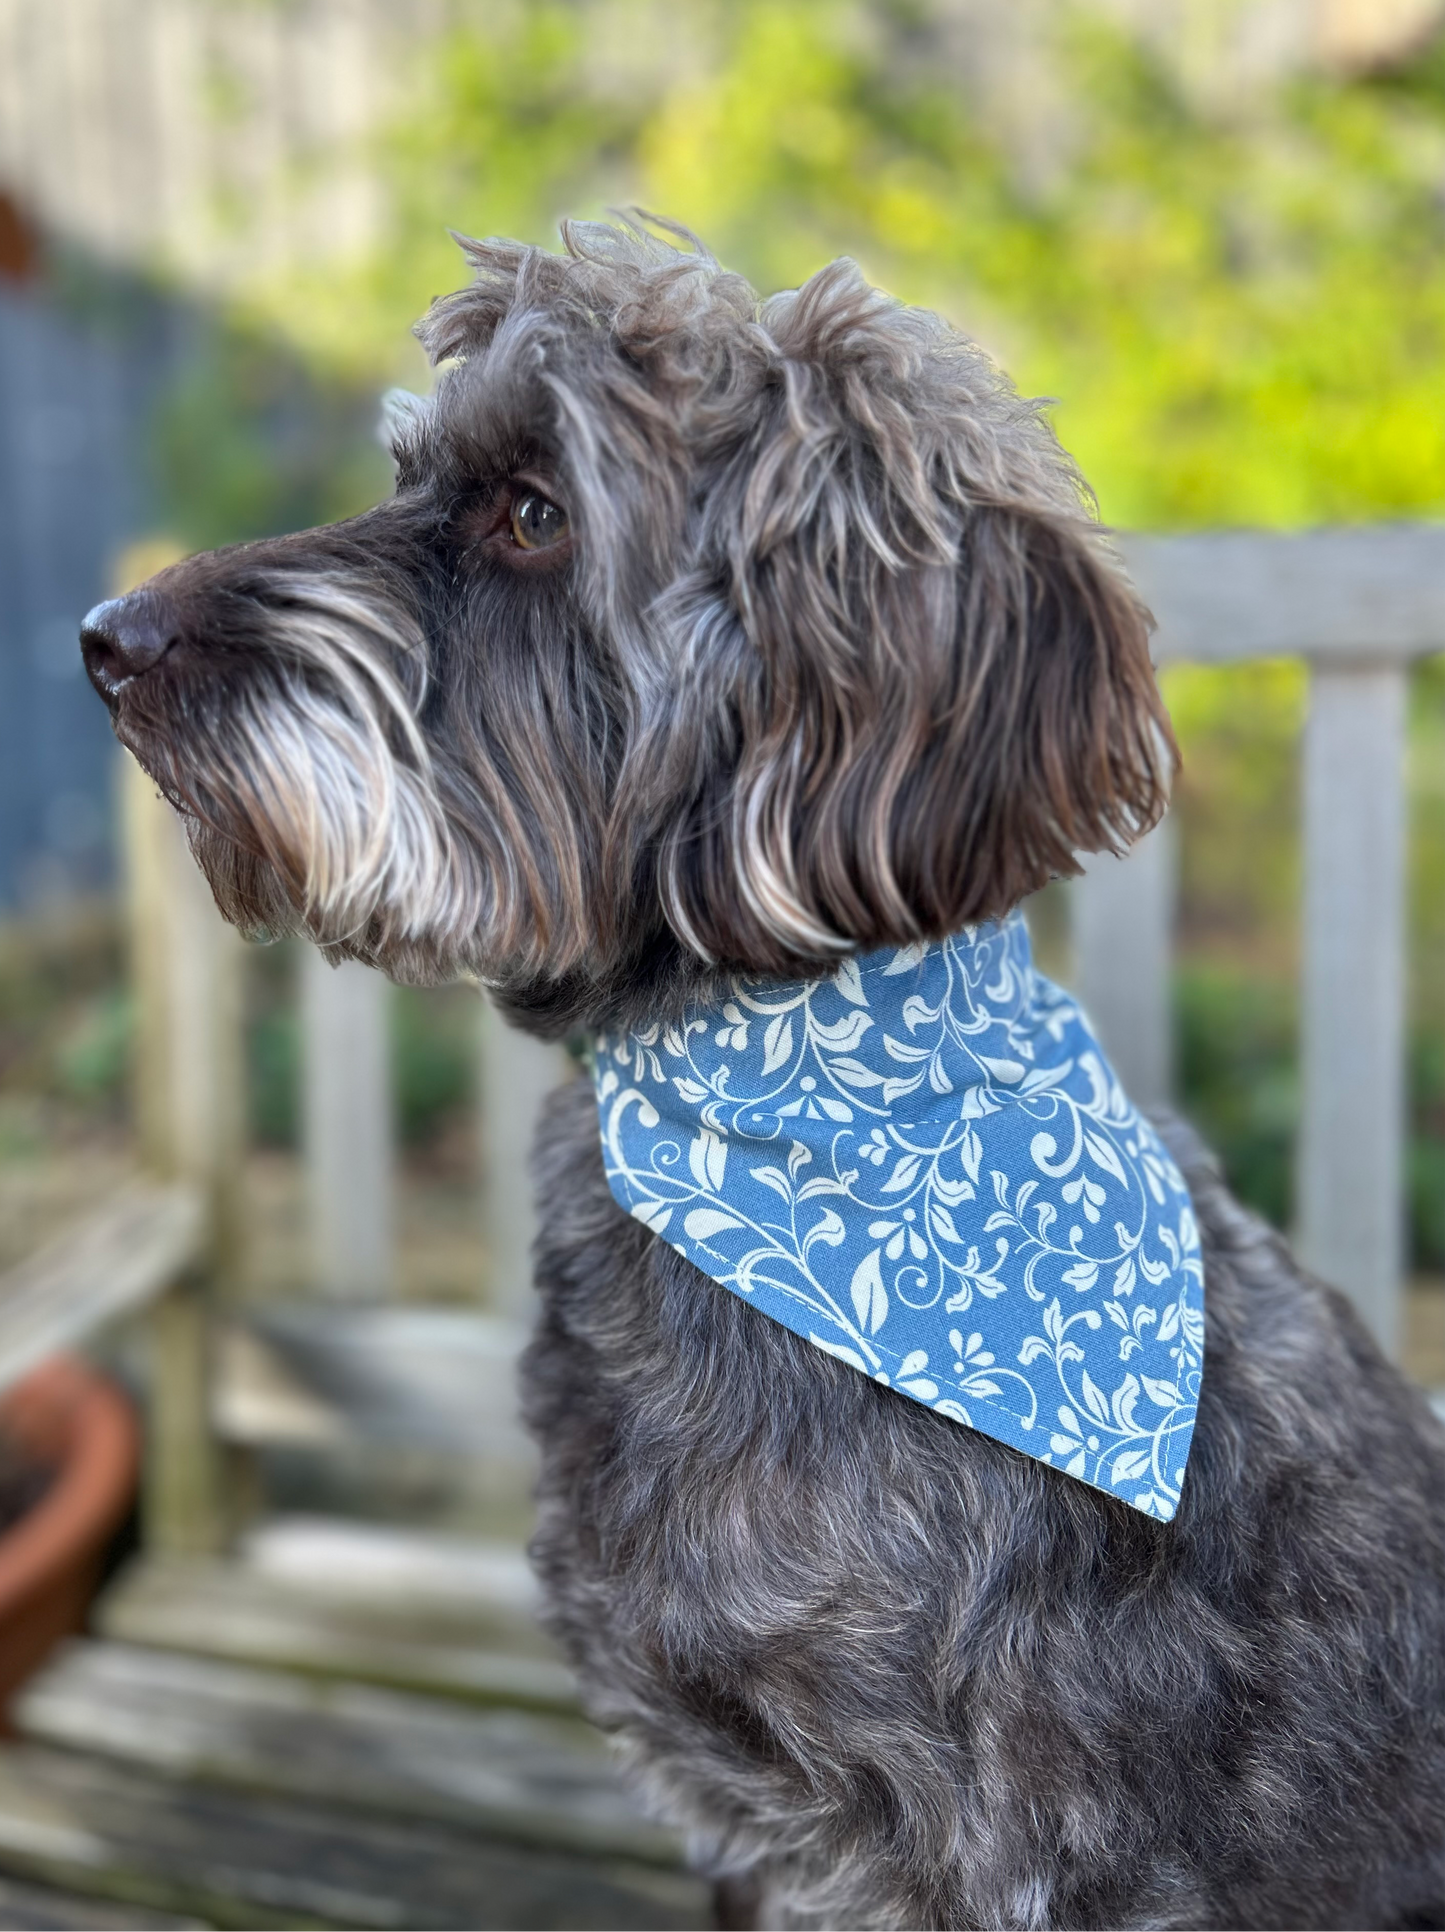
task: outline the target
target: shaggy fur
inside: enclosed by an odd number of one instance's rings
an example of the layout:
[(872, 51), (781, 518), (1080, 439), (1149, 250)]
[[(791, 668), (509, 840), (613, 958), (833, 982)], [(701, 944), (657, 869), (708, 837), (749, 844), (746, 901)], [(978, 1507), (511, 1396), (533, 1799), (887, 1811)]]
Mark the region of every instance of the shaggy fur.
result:
[[(1049, 428), (970, 343), (869, 288), (846, 262), (763, 304), (702, 252), (629, 229), (569, 229), (561, 257), (505, 243), (467, 244), (476, 282), (434, 308), (421, 333), (442, 371), (433, 400), (397, 400), (395, 499), (349, 524), (191, 559), (88, 619), (83, 648), (120, 733), (180, 810), (223, 911), (252, 931), (297, 930), (406, 979), (480, 972), (515, 1019), (546, 1035), (671, 1017), (738, 971), (799, 976), (849, 951), (950, 933), (1147, 828), (1161, 811), (1174, 754), (1147, 657), (1147, 625)], [(1203, 1398), (1179, 1514), (1166, 1525), (875, 1385), (758, 1315), (621, 1212), (605, 1185), (591, 1085), (578, 1081), (551, 1105), (539, 1145), (541, 1325), (523, 1379), (544, 1459), (536, 1553), (556, 1630), (661, 1813), (684, 1825), (737, 1921), (796, 1926), (1445, 1925), (1445, 1443), (1422, 1402), (1383, 1361), (1339, 1298), (1300, 1276), (1280, 1242), (1231, 1203), (1202, 1153), (1180, 1141), (1205, 1240), (1208, 1318)], [(516, 519), (540, 495), (568, 519), (556, 543), (527, 548)]]

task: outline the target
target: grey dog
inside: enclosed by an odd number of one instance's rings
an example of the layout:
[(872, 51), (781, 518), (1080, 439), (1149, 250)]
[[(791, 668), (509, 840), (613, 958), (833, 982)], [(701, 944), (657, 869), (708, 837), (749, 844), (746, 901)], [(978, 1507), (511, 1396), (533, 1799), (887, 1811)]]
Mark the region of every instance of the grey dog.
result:
[[(408, 980), (480, 973), (516, 1022), (546, 1037), (667, 1019), (737, 974), (823, 975), (847, 952), (946, 935), (1005, 910), (1091, 849), (1124, 847), (1161, 813), (1175, 756), (1147, 654), (1148, 625), (1051, 430), (970, 342), (870, 288), (847, 262), (766, 303), (684, 237), (629, 227), (569, 227), (561, 256), (506, 242), (467, 244), (475, 283), (435, 305), (420, 332), (441, 373), (433, 399), (397, 404), (395, 498), (352, 522), (189, 559), (88, 618), (82, 646), (120, 734), (178, 809), (224, 913), (251, 932), (293, 931)], [(1202, 1403), (1179, 1514), (1166, 1524), (875, 1385), (724, 1292), (614, 1203), (604, 1176), (591, 1083), (579, 1079), (550, 1106), (539, 1145), (541, 1326), (525, 1363), (525, 1405), (544, 1457), (535, 1553), (556, 1631), (659, 1811), (684, 1826), (734, 1921), (776, 1926), (1445, 1926), (1445, 1444), (1423, 1401), (1383, 1360), (1339, 1297), (1300, 1274), (1280, 1240), (1231, 1201), (1204, 1153), (1175, 1133), (1202, 1229), (1209, 1299)]]

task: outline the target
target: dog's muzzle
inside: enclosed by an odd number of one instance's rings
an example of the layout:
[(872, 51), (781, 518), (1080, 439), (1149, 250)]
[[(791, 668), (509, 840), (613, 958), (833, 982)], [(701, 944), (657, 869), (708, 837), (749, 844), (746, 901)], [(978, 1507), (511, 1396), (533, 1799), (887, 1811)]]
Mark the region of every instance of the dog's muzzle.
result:
[(97, 604), (84, 618), (80, 632), (81, 653), (91, 683), (113, 711), (123, 687), (155, 666), (179, 639), (174, 614), (166, 600), (154, 591), (144, 590)]

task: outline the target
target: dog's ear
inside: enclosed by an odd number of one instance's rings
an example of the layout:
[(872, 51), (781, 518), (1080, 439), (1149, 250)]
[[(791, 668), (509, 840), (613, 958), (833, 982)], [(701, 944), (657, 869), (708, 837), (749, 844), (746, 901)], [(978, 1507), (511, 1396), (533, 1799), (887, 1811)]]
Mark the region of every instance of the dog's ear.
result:
[(677, 673), (667, 716), (642, 744), (648, 771), (623, 808), (643, 824), (642, 797), (670, 802), (650, 832), (666, 917), (686, 944), (710, 959), (771, 971), (847, 949), (940, 936), (1004, 911), (1052, 877), (1077, 871), (1076, 853), (1127, 846), (1161, 815), (1176, 754), (1148, 655), (1148, 619), (1113, 561), (1076, 473), (1035, 406), (1019, 399), (982, 353), (928, 314), (898, 306), (867, 286), (850, 263), (838, 263), (761, 312), (770, 358), (761, 388), (721, 449), (700, 509), (694, 569), (675, 588), (668, 613)]

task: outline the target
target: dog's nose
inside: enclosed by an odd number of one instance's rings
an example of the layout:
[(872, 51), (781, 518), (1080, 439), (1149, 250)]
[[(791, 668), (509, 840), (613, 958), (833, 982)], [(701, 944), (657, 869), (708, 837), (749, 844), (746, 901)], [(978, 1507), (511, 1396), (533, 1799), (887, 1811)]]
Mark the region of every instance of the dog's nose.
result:
[(80, 633), (81, 652), (90, 680), (107, 704), (113, 704), (123, 685), (147, 671), (161, 660), (177, 639), (172, 613), (165, 600), (153, 592), (143, 590), (98, 604), (84, 618)]

